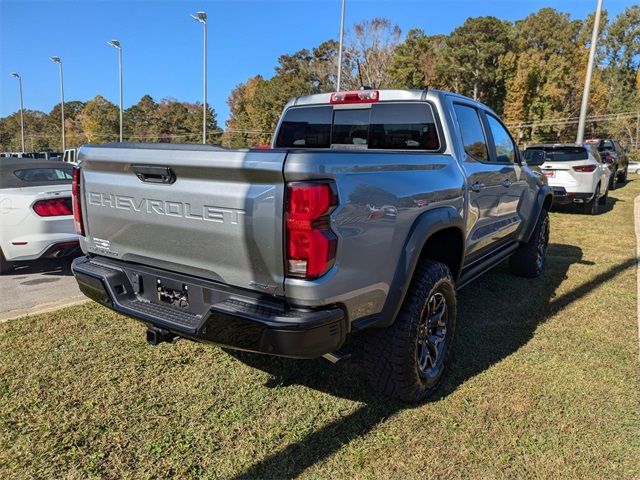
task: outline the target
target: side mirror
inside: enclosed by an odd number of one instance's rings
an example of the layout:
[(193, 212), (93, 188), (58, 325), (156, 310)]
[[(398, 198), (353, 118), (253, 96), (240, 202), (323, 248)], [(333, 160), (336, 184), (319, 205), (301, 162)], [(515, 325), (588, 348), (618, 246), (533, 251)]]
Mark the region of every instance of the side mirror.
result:
[(541, 166), (547, 160), (547, 156), (545, 150), (526, 150), (524, 156), (528, 166)]

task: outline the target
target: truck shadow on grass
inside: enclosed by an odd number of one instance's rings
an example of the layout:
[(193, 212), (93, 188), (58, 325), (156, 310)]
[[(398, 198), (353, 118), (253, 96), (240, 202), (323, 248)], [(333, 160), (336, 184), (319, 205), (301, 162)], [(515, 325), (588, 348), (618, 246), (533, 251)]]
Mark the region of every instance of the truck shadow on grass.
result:
[[(445, 381), (431, 401), (438, 401), (455, 391), (462, 383), (484, 371), (524, 346), (533, 336), (536, 328), (551, 316), (585, 295), (598, 285), (609, 280), (621, 272), (636, 265), (636, 258), (631, 258), (594, 277), (580, 286), (559, 296), (554, 293), (566, 277), (569, 267), (573, 264), (594, 265), (582, 259), (582, 249), (572, 245), (550, 244), (548, 253), (547, 268), (539, 279), (524, 279), (510, 275), (506, 261), (464, 289), (458, 295), (458, 328), (454, 359)], [(411, 407), (377, 396), (369, 390), (364, 380), (364, 373), (358, 361), (361, 340), (355, 336), (347, 347), (353, 352), (353, 360), (334, 366), (322, 359), (310, 361), (291, 360), (244, 353), (232, 353), (237, 358), (251, 366), (267, 372), (272, 376), (267, 386), (303, 385), (332, 395), (365, 403), (351, 414), (335, 420), (297, 442), (257, 463), (234, 478), (240, 479), (255, 478), (290, 478), (298, 476), (306, 469), (334, 453), (353, 439), (366, 434), (402, 409)]]

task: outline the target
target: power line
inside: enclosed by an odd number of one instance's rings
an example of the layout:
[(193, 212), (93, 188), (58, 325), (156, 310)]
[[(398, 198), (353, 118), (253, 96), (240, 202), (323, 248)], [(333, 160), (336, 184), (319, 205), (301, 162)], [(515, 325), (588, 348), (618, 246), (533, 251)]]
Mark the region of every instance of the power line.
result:
[[(505, 123), (508, 127), (521, 128), (527, 128), (545, 126), (551, 126), (575, 124), (579, 124), (579, 117), (564, 117), (555, 119), (537, 121), (525, 123), (514, 121)], [(606, 121), (611, 119), (634, 118), (638, 116), (639, 112), (623, 112), (619, 113), (615, 113), (595, 115), (587, 117), (587, 120), (592, 122), (601, 121)]]

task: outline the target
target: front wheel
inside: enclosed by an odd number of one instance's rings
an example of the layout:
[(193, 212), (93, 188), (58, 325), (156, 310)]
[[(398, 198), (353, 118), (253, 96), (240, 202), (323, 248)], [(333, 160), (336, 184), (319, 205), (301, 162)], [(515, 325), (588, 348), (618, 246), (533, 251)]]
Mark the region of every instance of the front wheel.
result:
[(528, 242), (522, 243), (516, 251), (510, 258), (509, 263), (511, 272), (515, 275), (528, 278), (534, 278), (539, 276), (544, 269), (549, 238), (549, 219), (547, 210), (543, 209), (540, 214), (533, 232)]
[(366, 372), (370, 385), (376, 390), (385, 395), (407, 403), (417, 403), (423, 401), (437, 389), (445, 373), (450, 359), (456, 326), (456, 299), (453, 277), (447, 266), (439, 262), (424, 260), (419, 262), (398, 316), (390, 327), (366, 331), (364, 359)]

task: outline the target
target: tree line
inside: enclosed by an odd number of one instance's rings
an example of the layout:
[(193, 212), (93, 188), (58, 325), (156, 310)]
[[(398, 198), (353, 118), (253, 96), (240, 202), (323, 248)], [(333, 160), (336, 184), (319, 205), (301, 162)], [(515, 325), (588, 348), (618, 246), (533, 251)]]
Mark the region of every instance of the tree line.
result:
[[(571, 20), (568, 14), (549, 8), (544, 8), (514, 23), (489, 16), (470, 18), (448, 35), (429, 35), (417, 28), (404, 33), (387, 18), (375, 18), (355, 24), (348, 32), (342, 69), (342, 89), (356, 89), (364, 85), (374, 88), (437, 88), (457, 92), (487, 104), (500, 114), (521, 144), (531, 141), (574, 141), (593, 26), (593, 15), (583, 20)], [(268, 143), (284, 104), (294, 96), (335, 90), (338, 43), (330, 38), (315, 47), (280, 56), (273, 76), (268, 79), (257, 75), (234, 87), (227, 101), (231, 111), (224, 132), (218, 127), (215, 111), (207, 107), (209, 142), (237, 148)], [(591, 88), (588, 135), (616, 137), (629, 148), (640, 148), (640, 6), (635, 5), (611, 20), (604, 11), (597, 52), (597, 60)], [(146, 95), (124, 112), (124, 138), (131, 141), (172, 142), (201, 142), (202, 105), (169, 98), (158, 101)], [(67, 145), (76, 146), (84, 143), (117, 141), (119, 128), (117, 106), (99, 95), (86, 103), (75, 101), (65, 103)], [(30, 110), (24, 111), (27, 150), (60, 149), (60, 104), (48, 113)], [(20, 143), (20, 118), (17, 112), (0, 120), (0, 150), (18, 150)]]
[[(571, 20), (569, 15), (550, 8), (544, 8), (514, 23), (493, 17), (470, 18), (448, 35), (429, 35), (419, 29), (412, 29), (403, 36), (401, 29), (386, 18), (376, 18), (353, 25), (349, 33), (342, 73), (343, 88), (356, 89), (363, 85), (375, 88), (436, 88), (457, 92), (487, 104), (502, 116), (521, 144), (531, 141), (574, 141), (593, 26), (593, 15), (584, 20)], [(604, 12), (597, 52), (597, 66), (592, 79), (589, 116), (600, 118), (587, 124), (587, 134), (600, 136), (609, 135), (618, 138), (629, 147), (640, 148), (640, 6), (630, 7), (611, 21)], [(241, 146), (266, 142), (287, 99), (297, 95), (332, 91), (336, 82), (337, 41), (328, 40), (315, 47), (280, 56), (273, 78), (252, 77), (232, 90), (228, 102), (232, 113), (226, 125), (232, 131), (226, 136), (230, 146)]]
[[(202, 141), (202, 104), (182, 102), (172, 98), (166, 98), (157, 103), (150, 95), (144, 95), (138, 103), (123, 111), (123, 138), (128, 141), (198, 143)], [(76, 147), (86, 143), (103, 143), (119, 141), (119, 107), (98, 94), (95, 98), (86, 102), (76, 101), (65, 102), (65, 127), (66, 143), (68, 147)], [(61, 105), (57, 104), (48, 114), (34, 110), (24, 110), (25, 136), (25, 147), (27, 151), (59, 151), (61, 147)], [(20, 112), (18, 111), (0, 120), (0, 151), (19, 151), (21, 147), (20, 130)], [(209, 140), (213, 142), (220, 141), (214, 109), (207, 107), (207, 127), (212, 132)]]

